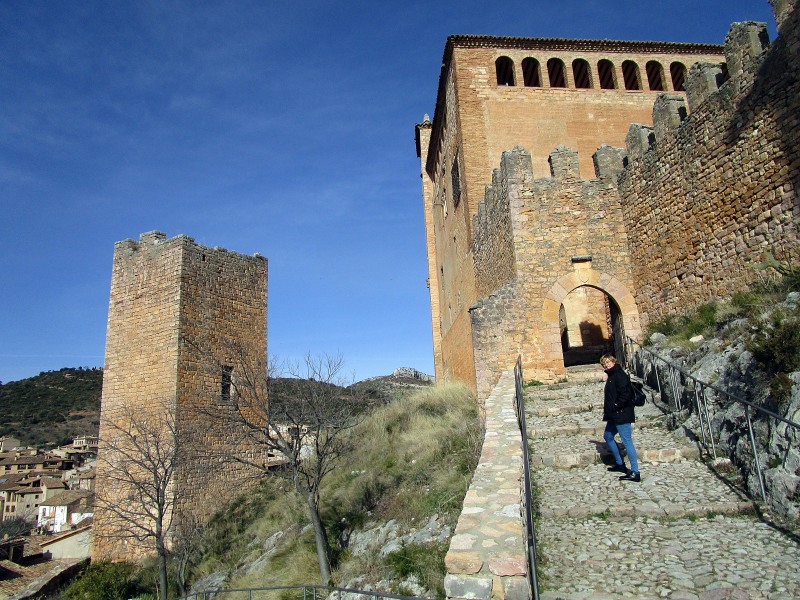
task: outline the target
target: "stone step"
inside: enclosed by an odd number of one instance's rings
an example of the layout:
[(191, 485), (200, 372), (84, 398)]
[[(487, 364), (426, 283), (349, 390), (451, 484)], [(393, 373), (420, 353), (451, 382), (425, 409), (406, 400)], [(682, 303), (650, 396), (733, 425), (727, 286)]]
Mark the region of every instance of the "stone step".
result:
[(594, 399), (603, 397), (604, 382), (592, 382), (579, 385), (567, 384), (563, 384), (536, 386), (529, 386), (524, 389), (523, 393), (526, 404), (564, 399)]
[(595, 363), (595, 364), (572, 366), (567, 368), (567, 379), (571, 384), (591, 382), (604, 382), (606, 377), (604, 372), (600, 365)]
[(608, 600), (614, 598), (718, 599), (799, 598), (800, 592), (800, 546), (778, 530), (753, 517), (720, 515), (704, 518), (613, 517), (599, 515), (586, 518), (543, 519), (537, 529), (537, 543), (540, 549), (540, 599), (545, 600)]
[[(564, 469), (604, 462), (609, 464), (613, 462), (613, 458), (601, 434), (595, 433), (581, 433), (547, 438), (529, 437), (528, 443), (531, 467), (536, 468), (542, 466), (550, 466)], [(696, 460), (700, 455), (698, 447), (684, 438), (676, 436), (659, 427), (641, 428), (638, 423), (634, 426), (633, 439), (636, 446), (639, 463), (660, 462), (675, 462), (685, 460)]]
[[(527, 403), (525, 406), (526, 420), (529, 427), (552, 427), (554, 423), (565, 424), (576, 422), (602, 421), (603, 401), (602, 397), (595, 397), (590, 400), (580, 400), (566, 398)], [(647, 402), (643, 407), (636, 407), (635, 412), (637, 419), (642, 418), (652, 419), (663, 418), (664, 414), (661, 409), (651, 402)]]
[(606, 471), (606, 465), (596, 464), (570, 470), (542, 467), (533, 472), (539, 501), (539, 514), (545, 518), (565, 517), (580, 518), (603, 515), (608, 517), (641, 516), (660, 518), (676, 518), (714, 514), (737, 514), (754, 509), (753, 503), (741, 489), (716, 477), (704, 463), (697, 461), (640, 465), (642, 479), (640, 483), (619, 481), (619, 473)]
[[(585, 423), (579, 421), (555, 423), (538, 423), (532, 424), (528, 420), (528, 427), (529, 447), (534, 444), (534, 439), (544, 439), (565, 436), (578, 435), (602, 438), (605, 428), (605, 423), (600, 420), (596, 414), (590, 413), (587, 418)], [(636, 427), (640, 429), (662, 427), (664, 421), (662, 416), (654, 417), (637, 417)], [(588, 414), (584, 413), (574, 416), (585, 416)], [(558, 420), (551, 417), (552, 422)], [(544, 421), (544, 419), (537, 419), (537, 421)]]

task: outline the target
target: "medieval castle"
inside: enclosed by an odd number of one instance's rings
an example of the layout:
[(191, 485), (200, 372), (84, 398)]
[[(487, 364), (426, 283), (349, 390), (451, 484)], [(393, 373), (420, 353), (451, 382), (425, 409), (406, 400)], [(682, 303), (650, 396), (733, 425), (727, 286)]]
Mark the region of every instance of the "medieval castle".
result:
[(445, 48), (434, 117), (416, 125), (417, 154), (420, 158), (428, 253), (434, 356), (437, 379), (455, 378), (471, 383), (484, 398), (503, 371), (521, 355), (526, 376), (546, 382), (561, 378), (567, 365), (595, 358), (617, 335), (638, 338), (647, 322), (744, 287), (756, 276), (750, 265), (768, 251), (787, 260), (798, 245), (798, 107), (796, 14), (792, 2), (773, 2), (781, 36), (771, 48), (764, 23), (735, 23), (722, 46), (691, 44), (451, 36)]

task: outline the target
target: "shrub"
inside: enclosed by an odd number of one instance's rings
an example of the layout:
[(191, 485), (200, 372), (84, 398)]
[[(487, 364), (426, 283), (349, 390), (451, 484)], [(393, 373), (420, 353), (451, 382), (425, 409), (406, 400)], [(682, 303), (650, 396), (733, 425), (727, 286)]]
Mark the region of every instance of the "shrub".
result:
[(405, 545), (399, 550), (388, 554), (385, 559), (388, 566), (400, 577), (404, 578), (413, 575), (428, 589), (436, 592), (437, 598), (445, 598), (443, 579), (446, 573), (445, 564), (445, 557), (448, 547), (446, 543), (440, 542), (426, 544), (411, 544)]
[(130, 563), (101, 561), (91, 564), (66, 590), (63, 595), (69, 600), (124, 600), (149, 592), (143, 585), (140, 579), (140, 569), (135, 565)]
[(678, 329), (676, 317), (669, 315), (655, 321), (652, 321), (649, 325), (647, 335), (648, 339), (653, 333), (659, 333), (669, 337), (675, 335)]
[(659, 333), (675, 339), (688, 339), (694, 336), (707, 333), (716, 327), (718, 308), (716, 302), (701, 305), (687, 314), (679, 316), (669, 315), (653, 322), (649, 325), (647, 337), (655, 333)]
[(788, 374), (800, 368), (800, 309), (788, 310), (776, 309), (763, 321), (759, 329), (748, 341), (746, 346), (765, 373), (772, 376), (770, 390), (774, 398), (781, 406), (788, 398), (792, 383)]

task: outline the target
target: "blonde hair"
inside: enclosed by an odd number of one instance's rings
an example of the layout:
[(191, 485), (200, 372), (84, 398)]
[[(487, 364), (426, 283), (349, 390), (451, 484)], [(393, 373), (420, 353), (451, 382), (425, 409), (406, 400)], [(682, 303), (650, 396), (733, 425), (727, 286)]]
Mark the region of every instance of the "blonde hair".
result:
[(617, 360), (615, 356), (611, 354), (604, 354), (600, 359), (600, 364), (603, 365), (603, 364), (606, 360), (610, 360), (612, 363), (616, 364)]

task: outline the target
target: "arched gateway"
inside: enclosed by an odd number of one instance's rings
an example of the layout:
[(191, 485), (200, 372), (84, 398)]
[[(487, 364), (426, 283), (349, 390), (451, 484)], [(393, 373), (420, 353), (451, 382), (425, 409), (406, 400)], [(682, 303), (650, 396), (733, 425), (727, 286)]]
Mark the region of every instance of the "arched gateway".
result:
[(624, 334), (638, 339), (641, 333), (640, 320), (634, 296), (624, 283), (612, 276), (589, 267), (562, 276), (549, 290), (542, 304), (542, 327), (543, 347), (549, 349), (550, 354), (544, 358), (549, 362), (558, 362), (559, 352), (552, 351), (556, 346), (553, 336), (557, 327), (560, 352), (565, 367), (596, 362), (600, 355), (608, 351), (618, 354)]

